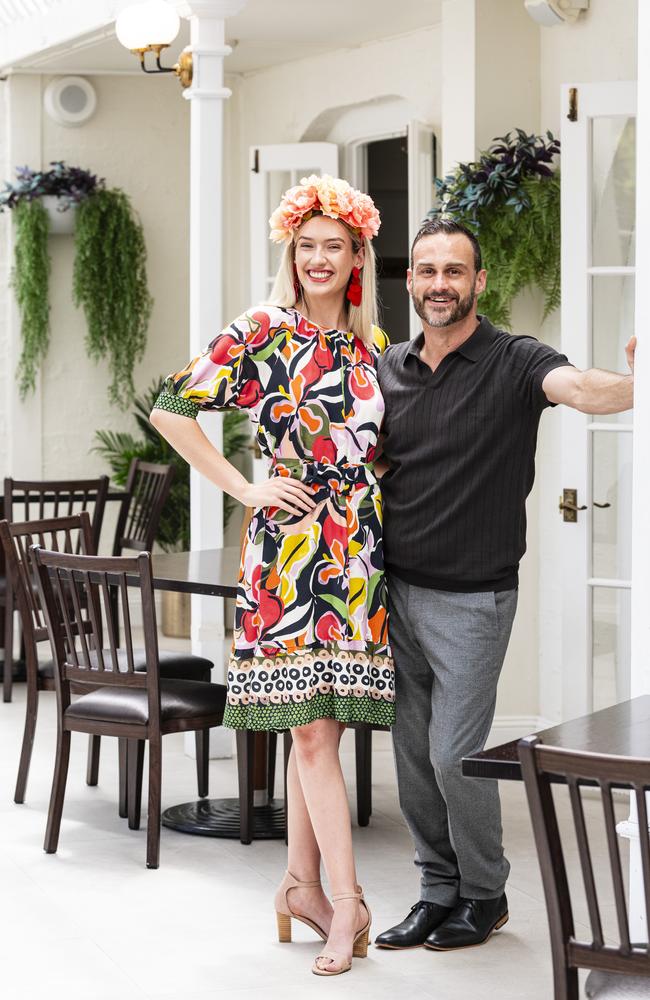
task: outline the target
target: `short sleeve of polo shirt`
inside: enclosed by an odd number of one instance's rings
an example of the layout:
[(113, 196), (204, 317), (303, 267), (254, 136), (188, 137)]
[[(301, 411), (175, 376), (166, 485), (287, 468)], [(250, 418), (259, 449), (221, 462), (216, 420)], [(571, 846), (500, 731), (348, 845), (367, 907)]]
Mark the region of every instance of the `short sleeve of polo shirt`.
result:
[(548, 406), (556, 405), (547, 398), (542, 388), (543, 381), (548, 373), (559, 367), (573, 367), (568, 358), (551, 347), (529, 336), (512, 336), (508, 351), (515, 381), (526, 402), (534, 409), (541, 410)]
[(212, 340), (204, 352), (195, 358), (182, 370), (167, 377), (154, 407), (192, 418), (196, 418), (201, 409), (216, 410), (235, 408), (248, 409), (260, 398), (259, 370), (253, 357), (254, 348), (267, 341), (273, 319), (267, 310), (258, 309), (241, 316)]

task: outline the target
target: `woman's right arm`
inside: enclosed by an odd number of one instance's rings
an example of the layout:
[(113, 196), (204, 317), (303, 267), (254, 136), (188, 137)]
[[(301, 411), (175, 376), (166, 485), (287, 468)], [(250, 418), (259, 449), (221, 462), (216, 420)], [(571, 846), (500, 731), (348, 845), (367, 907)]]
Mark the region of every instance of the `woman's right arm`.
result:
[(310, 488), (297, 480), (275, 475), (263, 483), (252, 484), (215, 448), (195, 419), (155, 407), (150, 414), (150, 422), (170, 444), (188, 463), (217, 487), (235, 498), (245, 506), (256, 508), (274, 506), (296, 515), (308, 512), (315, 506)]

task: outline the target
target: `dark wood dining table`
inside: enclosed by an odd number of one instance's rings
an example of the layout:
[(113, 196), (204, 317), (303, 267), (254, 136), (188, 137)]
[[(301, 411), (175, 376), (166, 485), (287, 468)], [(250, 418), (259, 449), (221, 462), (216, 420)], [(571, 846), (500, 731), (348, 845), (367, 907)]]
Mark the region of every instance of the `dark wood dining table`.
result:
[[(543, 743), (576, 751), (618, 755), (650, 759), (650, 695), (642, 695), (576, 719), (570, 720), (536, 733)], [(462, 761), (462, 774), (469, 777), (488, 778), (522, 781), (522, 773), (517, 751), (518, 739), (466, 756)]]
[[(237, 546), (220, 549), (155, 554), (151, 557), (154, 589), (221, 597), (236, 597), (241, 551)], [(169, 807), (162, 814), (162, 825), (181, 832), (197, 835), (240, 839), (240, 804), (238, 798), (210, 798), (192, 801)], [(252, 834), (254, 839), (280, 839), (285, 837), (286, 821), (283, 799), (270, 798), (266, 803), (253, 806)], [(268, 733), (256, 734), (254, 779), (255, 791), (264, 797), (267, 775)]]

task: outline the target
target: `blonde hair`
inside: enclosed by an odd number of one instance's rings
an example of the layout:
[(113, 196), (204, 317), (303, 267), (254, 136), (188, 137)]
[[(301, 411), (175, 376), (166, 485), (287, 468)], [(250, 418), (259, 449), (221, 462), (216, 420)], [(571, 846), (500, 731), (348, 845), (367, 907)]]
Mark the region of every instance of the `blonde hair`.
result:
[[(376, 271), (376, 257), (369, 239), (354, 232), (345, 223), (341, 222), (351, 236), (353, 251), (357, 253), (364, 246), (364, 262), (360, 275), (362, 291), (361, 306), (355, 306), (346, 299), (348, 330), (364, 342), (367, 347), (374, 343), (374, 327), (378, 326), (378, 313)], [(294, 238), (285, 245), (280, 264), (269, 299), (267, 304), (282, 307), (296, 307), (297, 301), (294, 284), (295, 239), (299, 230), (296, 230)]]

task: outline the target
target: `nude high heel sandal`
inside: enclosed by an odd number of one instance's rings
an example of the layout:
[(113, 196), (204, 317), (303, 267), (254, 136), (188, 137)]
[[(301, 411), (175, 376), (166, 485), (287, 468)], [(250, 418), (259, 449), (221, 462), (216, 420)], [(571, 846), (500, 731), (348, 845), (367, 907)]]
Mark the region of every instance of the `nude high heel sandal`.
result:
[(289, 904), (289, 893), (292, 888), (305, 888), (320, 887), (320, 880), (310, 881), (301, 881), (297, 879), (287, 870), (275, 897), (275, 905), (278, 933), (278, 939), (281, 944), (291, 942), (291, 919), (297, 920), (307, 925), (312, 929), (326, 942), (327, 935), (322, 928), (306, 916), (294, 913)]
[[(362, 888), (358, 885), (356, 891), (352, 892), (336, 894), (332, 896), (332, 903), (344, 899), (358, 899), (365, 909), (367, 914), (367, 919), (362, 928), (358, 930), (353, 941), (352, 958), (366, 958), (369, 941), (369, 932), (371, 924), (371, 913), (365, 901)], [(322, 952), (316, 959), (312, 968), (314, 974), (320, 976), (335, 976), (351, 970), (351, 963), (345, 956), (331, 950)], [(336, 962), (340, 967), (331, 971), (326, 968), (321, 968), (317, 963), (322, 959)]]

